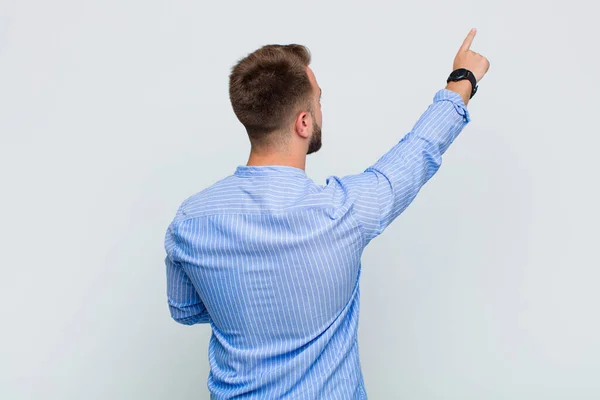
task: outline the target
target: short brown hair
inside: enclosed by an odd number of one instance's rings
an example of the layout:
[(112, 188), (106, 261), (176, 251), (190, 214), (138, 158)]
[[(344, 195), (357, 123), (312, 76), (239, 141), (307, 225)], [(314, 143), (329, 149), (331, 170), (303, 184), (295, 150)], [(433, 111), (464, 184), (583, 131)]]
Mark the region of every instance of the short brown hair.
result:
[(229, 79), (229, 94), (234, 113), (247, 130), (252, 145), (262, 146), (271, 142), (270, 133), (285, 128), (291, 124), (297, 113), (303, 110), (311, 111), (311, 100), (312, 88), (305, 68), (310, 64), (311, 56), (309, 49), (303, 45), (295, 44), (282, 45), (270, 44), (262, 47), (238, 61), (236, 65), (232, 67)]

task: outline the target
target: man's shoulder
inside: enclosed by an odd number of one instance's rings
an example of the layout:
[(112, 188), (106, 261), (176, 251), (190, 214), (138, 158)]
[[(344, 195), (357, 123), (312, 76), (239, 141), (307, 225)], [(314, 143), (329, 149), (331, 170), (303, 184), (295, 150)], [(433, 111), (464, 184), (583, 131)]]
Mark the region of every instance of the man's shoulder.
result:
[(236, 190), (235, 175), (229, 175), (219, 180), (207, 187), (187, 197), (180, 205), (175, 218), (176, 223), (188, 219), (204, 215), (215, 210), (220, 203), (221, 205), (228, 193), (232, 194)]

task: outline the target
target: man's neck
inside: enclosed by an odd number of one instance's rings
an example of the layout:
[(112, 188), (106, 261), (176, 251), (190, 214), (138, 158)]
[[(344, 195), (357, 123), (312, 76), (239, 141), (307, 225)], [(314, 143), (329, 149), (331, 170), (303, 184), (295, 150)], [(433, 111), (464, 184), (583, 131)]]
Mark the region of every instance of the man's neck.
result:
[(280, 165), (289, 166), (305, 170), (306, 156), (302, 157), (291, 155), (279, 155), (275, 154), (265, 155), (261, 155), (254, 152), (251, 152), (247, 165), (250, 166), (273, 165)]

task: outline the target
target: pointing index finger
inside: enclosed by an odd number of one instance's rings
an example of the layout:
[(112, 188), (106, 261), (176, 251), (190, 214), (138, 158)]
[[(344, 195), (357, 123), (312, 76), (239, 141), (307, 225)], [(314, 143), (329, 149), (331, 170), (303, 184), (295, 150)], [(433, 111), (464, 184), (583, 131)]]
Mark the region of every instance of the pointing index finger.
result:
[(476, 33), (476, 29), (474, 27), (469, 33), (465, 39), (460, 49), (460, 51), (464, 52), (469, 50), (474, 38)]

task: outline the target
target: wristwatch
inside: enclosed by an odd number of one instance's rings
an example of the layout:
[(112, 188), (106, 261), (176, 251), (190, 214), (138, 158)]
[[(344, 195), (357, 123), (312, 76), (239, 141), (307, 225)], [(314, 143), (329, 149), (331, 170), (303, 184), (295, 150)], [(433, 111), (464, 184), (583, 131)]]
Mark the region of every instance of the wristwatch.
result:
[(460, 68), (453, 71), (449, 76), (447, 80), (447, 83), (451, 81), (459, 81), (464, 79), (468, 79), (471, 83), (472, 87), (472, 91), (470, 97), (471, 98), (474, 96), (478, 88), (475, 76), (472, 72), (464, 68)]

